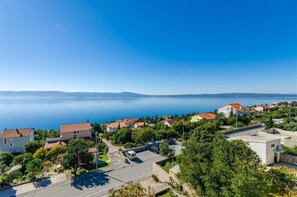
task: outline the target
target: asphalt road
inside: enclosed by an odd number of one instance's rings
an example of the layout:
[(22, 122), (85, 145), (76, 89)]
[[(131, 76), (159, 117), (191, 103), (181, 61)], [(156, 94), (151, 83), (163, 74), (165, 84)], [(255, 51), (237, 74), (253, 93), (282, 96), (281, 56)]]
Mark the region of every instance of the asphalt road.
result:
[(138, 159), (123, 167), (118, 169), (115, 169), (105, 173), (96, 172), (90, 173), (86, 175), (78, 176), (71, 180), (64, 181), (42, 188), (29, 192), (18, 195), (18, 196), (25, 197), (84, 197), (103, 196), (107, 195), (109, 190), (114, 188), (118, 188), (122, 185), (126, 185), (132, 182), (139, 182), (151, 176), (152, 172), (152, 163), (163, 159), (161, 156), (156, 154), (149, 151), (145, 151), (137, 154)]

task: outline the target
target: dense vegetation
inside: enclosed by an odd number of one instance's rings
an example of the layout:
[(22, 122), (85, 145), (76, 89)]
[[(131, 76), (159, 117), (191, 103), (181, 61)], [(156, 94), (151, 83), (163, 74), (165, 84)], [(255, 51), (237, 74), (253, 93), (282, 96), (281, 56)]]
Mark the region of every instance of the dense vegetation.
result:
[[(296, 177), (292, 173), (281, 168), (277, 170), (269, 170), (267, 171), (265, 166), (260, 164), (260, 160), (256, 153), (249, 148), (244, 142), (239, 140), (229, 141), (219, 134), (213, 131), (200, 130), (194, 132), (185, 144), (181, 158), (181, 170), (180, 177), (194, 188), (199, 196), (239, 196), (243, 197), (254, 196), (270, 196), (273, 194), (277, 194), (281, 195), (286, 194), (291, 195), (296, 193)], [(281, 179), (285, 181), (278, 181)]]

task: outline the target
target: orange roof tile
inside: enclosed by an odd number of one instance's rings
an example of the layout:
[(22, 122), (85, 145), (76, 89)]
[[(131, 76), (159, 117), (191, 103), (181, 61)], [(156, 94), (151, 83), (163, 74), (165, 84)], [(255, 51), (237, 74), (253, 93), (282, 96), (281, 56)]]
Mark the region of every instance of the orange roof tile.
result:
[(229, 104), (230, 106), (236, 110), (241, 110), (245, 109), (245, 107), (238, 103), (232, 103), (234, 104)]
[(44, 148), (48, 149), (52, 149), (54, 147), (58, 145), (62, 146), (66, 148), (66, 146), (67, 146), (65, 142), (61, 141), (57, 141), (53, 142), (46, 142), (44, 146)]
[(11, 138), (24, 137), (28, 137), (30, 135), (30, 131), (34, 128), (23, 128), (19, 129), (15, 128), (17, 129), (5, 129), (1, 135), (0, 134), (0, 138)]
[(214, 120), (216, 117), (216, 115), (212, 113), (202, 113), (197, 115), (199, 116), (203, 119), (210, 120)]
[(69, 124), (62, 124), (61, 127), (61, 133), (69, 132), (78, 131), (89, 130), (91, 129), (91, 125), (88, 121), (87, 123), (83, 123)]
[(114, 122), (107, 125), (109, 128), (118, 128), (119, 127), (119, 123), (118, 122)]

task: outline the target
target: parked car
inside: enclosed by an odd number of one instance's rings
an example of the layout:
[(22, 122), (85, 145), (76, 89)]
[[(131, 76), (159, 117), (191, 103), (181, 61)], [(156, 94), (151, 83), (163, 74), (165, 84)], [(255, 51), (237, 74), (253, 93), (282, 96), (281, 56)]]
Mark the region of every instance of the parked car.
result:
[(135, 159), (136, 158), (137, 158), (136, 152), (132, 150), (128, 150), (130, 151), (125, 152), (125, 156), (127, 157), (131, 160)]
[(161, 149), (157, 146), (152, 145), (152, 147), (151, 145), (149, 149), (152, 153), (153, 152), (157, 154), (159, 154), (160, 150)]

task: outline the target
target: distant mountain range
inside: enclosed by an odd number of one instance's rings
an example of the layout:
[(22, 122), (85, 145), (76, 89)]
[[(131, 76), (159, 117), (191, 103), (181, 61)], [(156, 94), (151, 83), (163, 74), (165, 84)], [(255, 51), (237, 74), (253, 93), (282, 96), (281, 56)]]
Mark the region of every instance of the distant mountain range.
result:
[(151, 95), (141, 94), (130, 92), (111, 93), (101, 92), (74, 92), (52, 91), (0, 91), (0, 98), (35, 98), (54, 99), (52, 98), (59, 99), (125, 99), (148, 98), (205, 98), (280, 98), (297, 99), (297, 94), (281, 94), (273, 93), (269, 94), (265, 93), (230, 93), (208, 94), (190, 94), (168, 95)]

